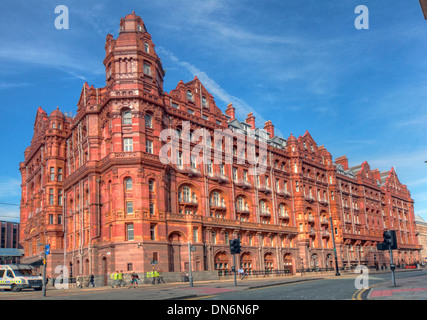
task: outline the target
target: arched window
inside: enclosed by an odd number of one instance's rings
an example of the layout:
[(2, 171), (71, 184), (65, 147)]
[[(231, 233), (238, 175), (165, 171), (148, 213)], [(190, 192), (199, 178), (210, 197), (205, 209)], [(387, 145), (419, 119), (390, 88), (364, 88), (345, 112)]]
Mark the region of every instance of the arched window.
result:
[(280, 216), (285, 216), (285, 208), (283, 204), (280, 204), (279, 207), (279, 212)]
[(260, 203), (260, 212), (262, 213), (266, 213), (266, 205), (265, 201), (261, 200)]
[(149, 190), (150, 192), (154, 192), (155, 191), (154, 188), (154, 181), (155, 180), (151, 179), (149, 181)]
[(183, 201), (186, 202), (190, 202), (191, 193), (191, 189), (187, 186), (184, 186), (183, 189)]
[(202, 106), (206, 108), (208, 105), (207, 100), (205, 96), (203, 96), (202, 99)]
[(244, 201), (243, 197), (238, 197), (237, 202), (237, 206), (239, 210), (243, 210), (245, 209), (244, 205)]
[(219, 207), (221, 203), (220, 196), (221, 195), (217, 192), (214, 192), (211, 199), (213, 207), (214, 206)]
[(149, 53), (149, 44), (146, 42), (145, 41), (144, 48), (145, 52), (148, 53)]
[(152, 116), (150, 114), (146, 114), (145, 117), (145, 126), (149, 128), (152, 128)]
[(132, 116), (130, 111), (127, 111), (123, 113), (122, 120), (123, 125), (128, 125), (132, 124)]
[(125, 189), (126, 191), (131, 190), (132, 190), (133, 184), (133, 182), (131, 178), (127, 178), (124, 180), (125, 184)]

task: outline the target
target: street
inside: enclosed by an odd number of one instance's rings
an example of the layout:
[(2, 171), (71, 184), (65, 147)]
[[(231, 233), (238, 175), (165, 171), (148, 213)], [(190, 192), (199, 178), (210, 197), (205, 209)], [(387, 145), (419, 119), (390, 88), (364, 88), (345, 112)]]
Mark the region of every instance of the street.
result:
[[(297, 277), (238, 280), (238, 287), (234, 286), (234, 282), (230, 280), (195, 282), (194, 287), (190, 287), (188, 283), (176, 283), (156, 285), (140, 285), (137, 289), (102, 287), (64, 290), (49, 289), (45, 298), (41, 293), (26, 289), (18, 293), (7, 291), (0, 292), (0, 300), (125, 300), (221, 300), (225, 301), (238, 300), (246, 301), (251, 300), (337, 300), (366, 299), (369, 290), (359, 290), (355, 285), (358, 275), (347, 273), (337, 277), (331, 274), (325, 275)], [(416, 271), (396, 272), (397, 287), (406, 279), (427, 279), (427, 270)], [(374, 273), (369, 275), (369, 287), (390, 282), (391, 277), (390, 272), (384, 273)], [(427, 298), (427, 291), (424, 292)]]

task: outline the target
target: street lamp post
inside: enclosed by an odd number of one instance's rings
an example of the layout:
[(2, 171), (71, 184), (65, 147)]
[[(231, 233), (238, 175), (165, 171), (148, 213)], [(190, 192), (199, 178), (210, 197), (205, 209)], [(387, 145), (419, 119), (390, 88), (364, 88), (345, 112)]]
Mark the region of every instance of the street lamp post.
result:
[(189, 259), (189, 283), (192, 288), (193, 286), (193, 280), (192, 269), (191, 252), (192, 252), (194, 247), (192, 246), (191, 245), (190, 240), (188, 243)]
[(329, 184), (327, 188), (328, 200), (329, 214), (330, 218), (331, 230), (333, 246), (336, 273), (335, 274), (336, 276), (340, 276), (339, 268), (338, 263), (337, 253), (335, 239), (335, 235), (333, 222), (331, 208), (330, 199), (330, 195)]

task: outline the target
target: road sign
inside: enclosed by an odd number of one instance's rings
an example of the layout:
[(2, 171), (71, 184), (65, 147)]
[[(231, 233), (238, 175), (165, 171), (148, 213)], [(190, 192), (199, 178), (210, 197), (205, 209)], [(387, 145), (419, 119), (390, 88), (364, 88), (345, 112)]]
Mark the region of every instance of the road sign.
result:
[(48, 243), (45, 247), (45, 254), (48, 255), (50, 254), (50, 246)]

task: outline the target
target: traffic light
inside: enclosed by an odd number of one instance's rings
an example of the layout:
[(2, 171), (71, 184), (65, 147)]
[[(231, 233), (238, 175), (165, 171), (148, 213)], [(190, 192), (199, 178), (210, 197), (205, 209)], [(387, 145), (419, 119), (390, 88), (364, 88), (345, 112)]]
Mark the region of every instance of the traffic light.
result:
[(230, 240), (230, 250), (231, 254), (237, 254), (241, 252), (241, 246), (240, 239), (232, 239), (234, 240)]
[(385, 245), (391, 249), (397, 249), (397, 245), (396, 234), (395, 230), (387, 230), (386, 232), (385, 230), (383, 236)]
[(383, 235), (384, 241), (381, 243), (377, 244), (377, 248), (378, 250), (382, 250), (397, 249), (397, 241), (396, 234), (395, 230), (386, 230), (388, 231), (384, 231)]

